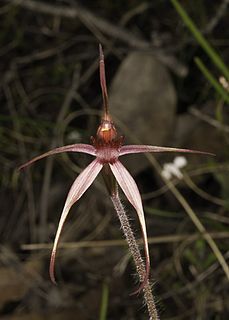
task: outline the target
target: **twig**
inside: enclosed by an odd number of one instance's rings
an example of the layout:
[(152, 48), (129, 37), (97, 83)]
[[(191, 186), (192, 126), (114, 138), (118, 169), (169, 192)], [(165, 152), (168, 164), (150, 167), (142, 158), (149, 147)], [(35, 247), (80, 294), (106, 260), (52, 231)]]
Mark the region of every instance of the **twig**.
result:
[(221, 123), (215, 119), (193, 107), (192, 106), (189, 110), (189, 113), (200, 119), (216, 128), (223, 131), (224, 132), (229, 133), (229, 126)]
[(221, 19), (226, 13), (227, 11), (227, 7), (229, 3), (229, 0), (223, 0), (220, 5), (219, 5), (215, 14), (213, 17), (206, 26), (202, 32), (206, 34), (212, 32), (213, 30), (217, 25)]
[(183, 179), (187, 186), (197, 194), (204, 199), (205, 199), (220, 206), (225, 206), (227, 202), (226, 201), (222, 199), (209, 194), (197, 186), (190, 177), (189, 175), (183, 172)]
[(51, 5), (41, 1), (27, 0), (7, 0), (14, 4), (36, 12), (69, 18), (73, 19), (77, 18), (82, 21), (85, 25), (89, 24), (95, 26), (106, 34), (110, 36), (121, 40), (125, 42), (134, 47), (139, 47), (137, 48), (145, 49), (149, 48), (149, 43), (135, 36), (124, 29), (112, 24), (104, 19), (95, 15), (89, 11), (77, 4), (74, 5), (74, 7)]
[[(40, 231), (41, 229), (40, 237), (40, 241), (44, 241), (46, 238), (47, 216), (48, 204), (49, 200), (48, 196), (53, 166), (53, 161), (55, 160), (51, 157), (47, 159), (45, 168), (44, 177), (41, 196), (41, 202)], [(60, 123), (61, 124), (70, 107), (71, 103), (74, 98), (75, 93), (77, 88), (79, 84), (79, 71), (77, 67), (74, 72), (71, 86), (68, 91), (59, 113), (56, 121), (56, 125), (54, 129), (54, 136), (56, 136), (61, 127)], [(54, 138), (51, 144), (50, 150), (56, 147), (57, 142), (57, 138)]]
[[(188, 215), (196, 227), (197, 229), (202, 235), (212, 250), (219, 262), (228, 280), (229, 280), (229, 267), (225, 260), (223, 255), (219, 249), (216, 243), (209, 233), (207, 231), (205, 227), (200, 220), (189, 204), (183, 196), (171, 181), (167, 181), (168, 186), (170, 190), (185, 210)], [(148, 157), (151, 163), (159, 170), (161, 170), (161, 169), (159, 165), (155, 159), (151, 155)]]
[[(125, 240), (89, 240), (91, 241), (68, 242), (61, 242), (59, 245), (59, 249), (77, 249), (82, 248), (111, 247), (115, 247), (126, 246), (127, 244)], [(170, 243), (174, 242), (174, 243), (186, 240), (189, 242), (193, 242), (203, 237), (198, 233), (193, 233), (191, 234), (186, 234), (170, 235), (151, 237), (148, 238), (148, 244), (163, 244)], [(38, 250), (48, 250), (53, 247), (53, 243), (35, 243), (31, 244), (22, 244), (20, 249), (29, 251)], [(215, 239), (225, 239), (229, 238), (229, 232), (210, 232), (210, 236)], [(144, 243), (141, 239), (136, 242), (141, 245)]]
[(136, 6), (137, 7), (132, 8), (124, 14), (122, 18), (121, 17), (120, 25), (125, 26), (128, 22), (130, 20), (137, 15), (141, 14), (145, 11), (150, 8), (150, 4), (146, 2), (143, 2)]
[[(176, 294), (180, 294), (179, 295), (183, 294), (188, 291), (190, 292), (192, 290), (202, 281), (208, 277), (214, 272), (218, 269), (219, 265), (218, 261), (216, 261), (206, 270), (199, 274), (198, 275), (196, 279), (191, 282), (189, 282), (184, 286), (176, 290)], [(161, 299), (165, 300), (166, 299), (171, 298), (169, 297), (174, 296), (174, 289), (168, 291), (161, 296)], [(229, 252), (226, 252), (225, 255), (225, 259), (227, 259), (228, 261), (229, 256)]]
[[(28, 214), (30, 226), (30, 237), (33, 242), (36, 238), (35, 231), (36, 211), (34, 203), (34, 194), (32, 184), (32, 178), (31, 173), (32, 172), (28, 171), (25, 180), (27, 193), (28, 195), (28, 210), (29, 214)], [(20, 120), (18, 120), (18, 114), (14, 101), (12, 93), (10, 86), (10, 84), (5, 84), (4, 87), (4, 92), (6, 97), (9, 110), (12, 117), (13, 125), (14, 130), (22, 136), (22, 130)], [(23, 140), (18, 140), (19, 147), (19, 151), (22, 161), (23, 162), (27, 158), (25, 145)]]
[(174, 56), (166, 54), (163, 50), (153, 48), (150, 42), (144, 40), (136, 36), (132, 33), (128, 31), (124, 28), (120, 26), (115, 25), (103, 18), (96, 15), (92, 13), (88, 10), (80, 6), (75, 4), (74, 7), (51, 5), (41, 1), (27, 0), (6, 0), (11, 3), (36, 12), (73, 19), (78, 18), (85, 26), (91, 30), (91, 28), (96, 28), (105, 34), (115, 39), (118, 39), (126, 43), (131, 47), (149, 51), (153, 55), (160, 61), (167, 66), (174, 72), (179, 76), (184, 77), (187, 73), (187, 68), (174, 57)]

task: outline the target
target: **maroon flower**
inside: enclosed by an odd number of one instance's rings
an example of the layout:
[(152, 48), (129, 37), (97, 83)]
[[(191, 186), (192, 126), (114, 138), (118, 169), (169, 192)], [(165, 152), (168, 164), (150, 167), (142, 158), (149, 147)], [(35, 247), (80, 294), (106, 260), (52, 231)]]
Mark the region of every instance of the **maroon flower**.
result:
[(54, 268), (57, 247), (62, 229), (70, 209), (73, 205), (84, 193), (88, 189), (104, 166), (112, 170), (106, 170), (107, 175), (112, 173), (129, 201), (135, 209), (137, 213), (140, 222), (143, 238), (146, 262), (146, 269), (145, 278), (141, 286), (141, 289), (149, 276), (150, 264), (149, 250), (148, 247), (146, 226), (142, 202), (138, 188), (133, 178), (119, 160), (119, 157), (128, 154), (154, 152), (184, 152), (204, 154), (210, 154), (208, 153), (186, 149), (182, 149), (145, 145), (123, 145), (123, 137), (117, 135), (117, 132), (108, 111), (108, 97), (106, 85), (104, 57), (101, 44), (100, 47), (100, 59), (99, 63), (100, 69), (100, 80), (102, 92), (104, 113), (95, 138), (92, 136), (92, 145), (86, 144), (76, 144), (59, 147), (34, 158), (28, 162), (22, 165), (19, 169), (23, 169), (38, 160), (51, 155), (64, 152), (79, 152), (89, 154), (96, 157), (79, 175), (74, 182), (68, 194), (61, 216), (55, 238), (51, 256), (49, 272), (51, 280), (55, 283)]

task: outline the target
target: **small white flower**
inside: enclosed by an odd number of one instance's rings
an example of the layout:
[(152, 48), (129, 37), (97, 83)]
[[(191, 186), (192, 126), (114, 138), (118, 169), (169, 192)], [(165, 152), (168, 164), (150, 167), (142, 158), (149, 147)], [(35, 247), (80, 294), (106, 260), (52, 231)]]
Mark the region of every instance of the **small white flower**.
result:
[(162, 170), (161, 174), (166, 180), (170, 180), (172, 176), (171, 172), (165, 169), (165, 166), (163, 166), (163, 170)]
[(173, 177), (172, 176), (179, 178), (177, 179), (182, 179), (183, 177), (183, 175), (180, 169), (187, 165), (187, 161), (185, 157), (179, 156), (177, 157), (176, 157), (172, 163), (166, 163), (164, 164), (163, 169), (161, 173), (164, 178), (168, 180), (169, 180)]
[(174, 165), (178, 168), (182, 168), (187, 165), (187, 159), (183, 156), (179, 156), (175, 158), (174, 161)]
[(226, 77), (220, 76), (219, 79), (219, 81), (223, 88), (227, 90), (228, 92), (229, 90), (229, 82), (224, 78)]

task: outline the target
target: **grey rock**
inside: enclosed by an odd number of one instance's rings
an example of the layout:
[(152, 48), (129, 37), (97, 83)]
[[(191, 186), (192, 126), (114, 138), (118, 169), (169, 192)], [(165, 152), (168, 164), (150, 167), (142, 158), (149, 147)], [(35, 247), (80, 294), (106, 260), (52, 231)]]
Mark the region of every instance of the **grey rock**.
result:
[[(110, 107), (111, 113), (118, 122), (120, 121), (125, 124), (127, 130), (120, 128), (120, 131), (126, 136), (125, 143), (136, 143), (136, 137), (142, 144), (161, 145), (165, 145), (172, 130), (173, 126), (176, 108), (176, 93), (171, 79), (166, 67), (157, 60), (149, 53), (133, 52), (128, 55), (122, 63), (112, 83), (110, 93)], [(141, 156), (141, 162), (139, 156), (134, 156), (133, 159), (137, 159), (136, 161), (132, 160), (128, 163), (134, 173), (139, 172), (147, 166), (147, 162), (144, 156)]]

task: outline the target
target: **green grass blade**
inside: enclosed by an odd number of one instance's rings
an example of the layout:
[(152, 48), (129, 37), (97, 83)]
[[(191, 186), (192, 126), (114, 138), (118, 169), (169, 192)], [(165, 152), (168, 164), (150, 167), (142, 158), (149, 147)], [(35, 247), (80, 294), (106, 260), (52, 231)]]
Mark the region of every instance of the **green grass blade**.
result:
[(229, 70), (219, 55), (216, 51), (207, 41), (198, 29), (194, 23), (188, 15), (184, 9), (177, 0), (171, 0), (172, 3), (178, 13), (181, 17), (183, 21), (191, 32), (197, 41), (200, 45), (205, 51), (211, 59), (214, 64), (215, 64), (225, 77), (225, 78), (229, 80)]
[(108, 301), (109, 293), (109, 288), (107, 283), (105, 282), (104, 281), (102, 292), (102, 297), (100, 309), (100, 313), (99, 320), (106, 320), (107, 318)]
[(212, 74), (207, 68), (201, 60), (200, 58), (196, 57), (194, 60), (198, 67), (211, 84), (223, 99), (225, 102), (229, 103), (229, 95), (219, 83)]

